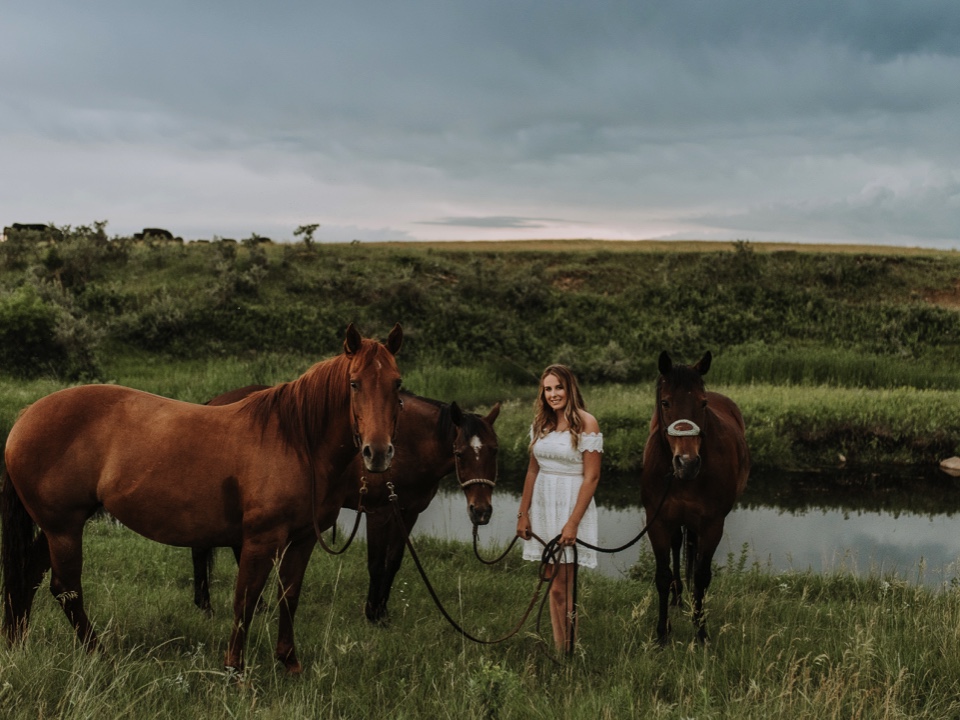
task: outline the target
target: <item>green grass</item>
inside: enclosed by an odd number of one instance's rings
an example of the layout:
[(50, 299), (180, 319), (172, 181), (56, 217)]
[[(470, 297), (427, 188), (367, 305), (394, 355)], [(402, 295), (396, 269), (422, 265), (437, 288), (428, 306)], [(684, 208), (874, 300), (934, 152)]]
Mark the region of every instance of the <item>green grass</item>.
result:
[[(832, 467), (845, 462), (851, 465), (899, 464), (936, 466), (943, 458), (960, 453), (960, 389), (919, 389), (911, 387), (842, 387), (819, 384), (712, 384), (708, 375), (708, 388), (724, 393), (737, 400), (747, 423), (748, 442), (755, 466), (790, 468)], [(268, 353), (242, 357), (183, 360), (162, 359), (150, 354), (116, 355), (104, 370), (108, 381), (191, 402), (203, 402), (226, 391), (249, 384), (272, 384), (294, 379), (315, 360), (306, 356)], [(529, 427), (537, 382), (504, 378), (498, 369), (487, 365), (454, 369), (433, 363), (420, 363), (404, 369), (404, 386), (421, 395), (458, 403), (466, 410), (486, 413), (496, 401), (503, 405), (496, 427), (500, 441), (502, 466), (509, 472), (521, 472), (526, 465)], [(597, 383), (583, 387), (588, 407), (597, 417), (605, 436), (604, 468), (619, 472), (636, 472), (640, 467), (653, 404), (652, 383)], [(0, 376), (0, 430), (4, 439), (20, 410), (33, 401), (68, 384), (51, 380), (16, 380)]]
[[(673, 636), (662, 652), (654, 644), (656, 607), (648, 554), (643, 555), (632, 580), (613, 580), (585, 571), (580, 578), (582, 622), (578, 652), (572, 660), (556, 662), (542, 639), (550, 637), (547, 618), (539, 634), (532, 619), (521, 634), (499, 645), (477, 646), (454, 633), (437, 612), (408, 559), (399, 573), (391, 601), (392, 623), (384, 628), (370, 626), (361, 616), (366, 574), (362, 544), (337, 559), (318, 552), (311, 561), (296, 628), (304, 675), (287, 678), (272, 659), (277, 614), (273, 602), (254, 621), (249, 650), (250, 668), (239, 686), (220, 670), (228, 631), (232, 563), (221, 557), (213, 582), (214, 617), (210, 620), (191, 606), (188, 552), (148, 542), (106, 521), (94, 521), (86, 538), (86, 603), (107, 651), (90, 657), (76, 647), (71, 629), (45, 588), (40, 591), (29, 636), (23, 648), (0, 648), (0, 696), (7, 718), (231, 717), (670, 718), (707, 717), (770, 718), (945, 718), (960, 714), (960, 595), (954, 590), (934, 592), (895, 577), (769, 573), (732, 556), (716, 574), (706, 605), (712, 640), (706, 648), (695, 645), (688, 615), (672, 610)], [(422, 558), (447, 607), (472, 633), (491, 638), (513, 625), (535, 587), (535, 566), (514, 555), (492, 569), (475, 562), (468, 547), (442, 541), (418, 540)]]

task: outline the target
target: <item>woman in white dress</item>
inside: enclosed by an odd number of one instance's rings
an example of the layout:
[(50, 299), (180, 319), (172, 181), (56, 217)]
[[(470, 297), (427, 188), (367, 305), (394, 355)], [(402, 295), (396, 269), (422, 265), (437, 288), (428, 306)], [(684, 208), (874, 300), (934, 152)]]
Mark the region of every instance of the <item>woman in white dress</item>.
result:
[[(570, 653), (575, 639), (576, 619), (573, 615), (574, 554), (572, 548), (578, 537), (594, 546), (598, 543), (597, 512), (594, 497), (601, 470), (602, 437), (597, 420), (586, 411), (576, 378), (566, 365), (549, 365), (542, 374), (531, 432), (530, 457), (518, 513), (517, 534), (525, 540), (523, 558), (540, 562), (543, 547), (531, 537), (533, 532), (546, 543), (558, 536), (564, 554), (560, 563), (549, 567), (548, 572), (555, 575), (550, 592), (550, 611), (554, 640), (558, 651)], [(596, 551), (581, 546), (577, 547), (577, 560), (580, 566), (597, 567)]]

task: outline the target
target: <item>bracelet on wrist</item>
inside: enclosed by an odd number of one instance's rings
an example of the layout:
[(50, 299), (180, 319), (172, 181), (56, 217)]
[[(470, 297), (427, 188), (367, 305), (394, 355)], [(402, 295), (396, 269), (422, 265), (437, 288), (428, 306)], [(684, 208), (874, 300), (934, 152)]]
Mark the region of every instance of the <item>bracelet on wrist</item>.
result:
[(521, 511), (520, 510), (517, 514), (517, 518), (519, 519), (525, 516), (526, 514), (525, 512)]

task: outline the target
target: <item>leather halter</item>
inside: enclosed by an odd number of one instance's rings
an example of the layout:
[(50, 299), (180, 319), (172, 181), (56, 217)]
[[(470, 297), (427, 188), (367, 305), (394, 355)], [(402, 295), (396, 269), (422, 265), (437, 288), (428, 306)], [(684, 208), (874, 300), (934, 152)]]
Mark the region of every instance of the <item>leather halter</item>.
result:
[(659, 425), (662, 430), (669, 436), (674, 437), (696, 437), (702, 434), (701, 428), (694, 421), (684, 418), (676, 420), (667, 426), (663, 417), (663, 407), (661, 403), (663, 375), (658, 379), (656, 391), (656, 402)]
[(470, 486), (478, 484), (486, 485), (492, 487), (496, 487), (496, 481), (486, 478), (472, 478), (464, 480), (461, 476), (460, 464), (460, 460), (456, 450), (456, 442), (454, 442), (453, 448), (456, 474), (457, 480), (461, 488), (465, 489)]

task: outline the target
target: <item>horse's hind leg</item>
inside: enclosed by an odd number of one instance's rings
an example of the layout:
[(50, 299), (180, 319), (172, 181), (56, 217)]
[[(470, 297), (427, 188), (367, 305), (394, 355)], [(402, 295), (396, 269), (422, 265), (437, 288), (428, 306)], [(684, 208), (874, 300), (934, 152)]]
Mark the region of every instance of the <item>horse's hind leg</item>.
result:
[(51, 569), (50, 590), (62, 608), (69, 621), (76, 631), (78, 638), (89, 651), (99, 648), (98, 640), (84, 608), (81, 580), (82, 568), (82, 524), (79, 531), (58, 534), (48, 533), (47, 538), (49, 546)]
[(25, 565), (26, 593), (26, 608), (24, 622), (28, 621), (30, 611), (36, 592), (43, 580), (44, 575), (51, 567), (50, 553), (48, 543), (47, 536), (42, 532), (37, 535), (28, 551)]

